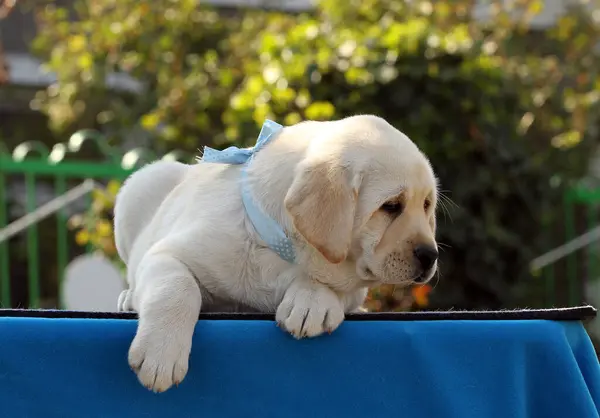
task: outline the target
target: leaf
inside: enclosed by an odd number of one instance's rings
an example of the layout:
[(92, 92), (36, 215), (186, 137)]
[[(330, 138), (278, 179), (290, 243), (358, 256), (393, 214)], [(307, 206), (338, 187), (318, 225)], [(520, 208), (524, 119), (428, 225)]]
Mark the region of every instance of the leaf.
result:
[(296, 112), (292, 112), (288, 114), (287, 114), (284, 120), (284, 124), (288, 126), (290, 126), (299, 123), (302, 119), (300, 114)]
[(82, 35), (73, 35), (67, 40), (69, 50), (73, 53), (77, 53), (82, 51), (85, 50), (86, 46), (86, 38)]
[(110, 205), (110, 202), (104, 192), (105, 191), (94, 189), (93, 191), (92, 189), (93, 208), (97, 208), (97, 212), (102, 210), (109, 205)]
[(240, 134), (239, 131), (239, 129), (235, 126), (230, 126), (225, 130), (225, 134), (226, 138), (233, 142), (234, 141), (238, 139)]
[(329, 119), (334, 116), (335, 111), (335, 107), (331, 103), (322, 101), (318, 101), (312, 103), (305, 111), (306, 119), (313, 120), (325, 120)]
[(82, 70), (88, 70), (92, 67), (93, 63), (93, 58), (91, 54), (87, 53), (84, 53), (79, 56), (77, 60), (78, 64)]
[(270, 107), (266, 104), (260, 104), (262, 105), (257, 105), (253, 113), (253, 119), (257, 126), (261, 126), (267, 118), (268, 119), (275, 119), (270, 110)]
[(582, 134), (578, 131), (572, 130), (559, 134), (552, 138), (551, 143), (554, 147), (564, 149), (572, 148), (580, 143), (582, 139)]
[(120, 189), (121, 185), (120, 181), (114, 180), (110, 180), (108, 183), (106, 188), (106, 192), (110, 195), (114, 197), (116, 197)]

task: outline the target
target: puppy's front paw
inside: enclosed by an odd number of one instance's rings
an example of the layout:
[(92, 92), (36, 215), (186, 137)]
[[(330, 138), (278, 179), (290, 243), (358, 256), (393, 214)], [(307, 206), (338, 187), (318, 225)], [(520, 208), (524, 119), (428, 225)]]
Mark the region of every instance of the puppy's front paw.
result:
[(308, 337), (314, 337), (326, 332), (330, 333), (338, 327), (344, 319), (344, 311), (343, 306), (337, 294), (327, 287), (321, 285), (317, 286), (295, 287), (288, 289), (283, 300), (279, 306), (276, 313), (277, 324), (297, 338)]
[(118, 298), (117, 307), (117, 311), (122, 312), (133, 311), (133, 289), (127, 289), (122, 291)]
[(191, 349), (191, 338), (188, 342), (183, 336), (178, 336), (176, 330), (154, 330), (142, 334), (138, 332), (131, 345), (129, 352), (129, 365), (136, 373), (141, 384), (150, 390), (159, 393), (168, 390), (173, 384), (178, 385), (184, 378), (188, 370), (188, 362)]

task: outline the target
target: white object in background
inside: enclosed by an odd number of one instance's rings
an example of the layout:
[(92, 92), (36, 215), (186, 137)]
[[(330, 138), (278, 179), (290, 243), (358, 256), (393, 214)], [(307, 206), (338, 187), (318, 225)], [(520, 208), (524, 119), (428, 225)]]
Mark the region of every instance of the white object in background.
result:
[(65, 276), (62, 288), (62, 298), (65, 309), (79, 311), (112, 312), (117, 311), (117, 301), (120, 294), (125, 288), (125, 283), (118, 269), (107, 259), (99, 255), (82, 255), (72, 261), (65, 270)]

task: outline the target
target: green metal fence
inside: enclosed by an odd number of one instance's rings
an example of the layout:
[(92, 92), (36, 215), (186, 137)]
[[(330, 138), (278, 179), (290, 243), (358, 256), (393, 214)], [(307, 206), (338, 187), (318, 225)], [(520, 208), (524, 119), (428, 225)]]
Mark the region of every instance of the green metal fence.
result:
[[(596, 237), (597, 233), (585, 240), (583, 239), (585, 235), (590, 235), (600, 224), (600, 189), (581, 187), (576, 187), (566, 192), (563, 199), (564, 224), (558, 226), (564, 235), (564, 243), (573, 243), (572, 248), (564, 251), (566, 255), (543, 269), (542, 276), (545, 289), (545, 305), (552, 306), (576, 305), (586, 301), (585, 287), (587, 282), (600, 279), (600, 240)], [(560, 236), (561, 231), (554, 231), (556, 235)], [(583, 243), (577, 244), (578, 239)]]
[[(22, 181), (25, 187), (25, 213), (32, 213), (36, 208), (38, 186), (42, 184), (53, 188), (54, 195), (59, 196), (65, 194), (69, 188), (87, 179), (92, 179), (100, 183), (104, 183), (110, 180), (123, 180), (128, 176), (141, 164), (158, 158), (152, 152), (141, 148), (132, 150), (124, 154), (118, 150), (107, 146), (106, 140), (95, 131), (81, 131), (72, 136), (66, 143), (60, 143), (49, 149), (43, 143), (37, 142), (27, 142), (19, 145), (10, 153), (0, 142), (0, 231), (9, 224), (9, 200), (8, 188), (9, 182)], [(35, 223), (26, 228), (26, 256), (27, 260), (28, 300), (27, 304), (29, 308), (39, 308), (40, 302), (41, 273), (39, 224)], [(69, 261), (69, 245), (66, 208), (62, 208), (55, 213), (56, 233), (56, 263), (58, 270), (58, 289), (62, 281), (65, 269)], [(8, 239), (0, 243), (0, 303), (2, 307), (13, 307), (11, 296), (11, 264)], [(89, 141), (101, 157), (90, 161), (79, 158), (83, 145)], [(189, 159), (186, 155), (177, 151), (163, 155), (162, 159), (181, 160)], [(60, 305), (60, 291), (57, 296)]]

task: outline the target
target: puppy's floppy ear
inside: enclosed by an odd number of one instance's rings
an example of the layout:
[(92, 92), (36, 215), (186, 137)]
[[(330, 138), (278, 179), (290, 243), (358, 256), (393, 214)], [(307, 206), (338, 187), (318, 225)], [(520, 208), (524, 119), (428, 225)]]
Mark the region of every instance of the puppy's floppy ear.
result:
[(298, 165), (293, 182), (285, 198), (284, 204), (293, 221), (294, 225), (298, 232), (330, 262), (336, 264), (344, 261), (347, 256), (351, 243), (353, 226), (357, 201), (359, 182), (358, 176), (353, 176), (349, 169), (342, 166), (335, 158), (314, 158), (308, 157)]

